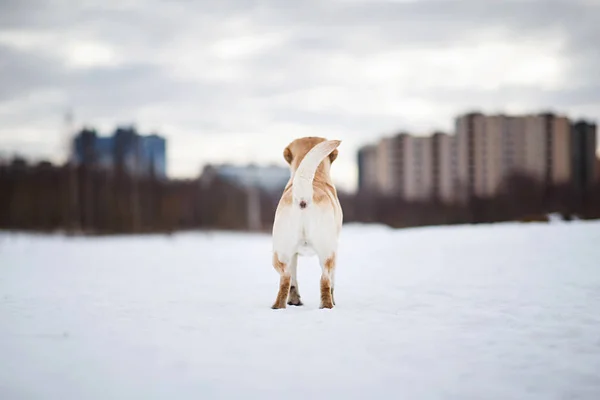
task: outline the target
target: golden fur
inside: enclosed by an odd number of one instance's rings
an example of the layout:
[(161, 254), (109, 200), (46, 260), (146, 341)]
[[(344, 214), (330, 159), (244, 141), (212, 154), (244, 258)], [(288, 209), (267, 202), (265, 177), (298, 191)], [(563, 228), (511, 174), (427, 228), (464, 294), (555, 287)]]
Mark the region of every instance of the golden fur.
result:
[[(313, 182), (314, 193), (313, 194), (313, 201), (317, 204), (327, 201), (333, 203), (333, 199), (337, 197), (337, 192), (333, 184), (329, 175), (326, 171), (323, 162), (317, 168)], [(326, 140), (326, 139), (318, 137), (305, 137), (293, 141), (285, 148), (283, 154), (286, 161), (291, 165), (294, 170), (297, 169), (303, 159), (310, 149), (317, 144)], [(292, 204), (292, 186), (291, 182), (285, 188), (280, 201), (284, 204)], [(336, 148), (329, 156), (330, 164), (338, 157), (338, 151)]]

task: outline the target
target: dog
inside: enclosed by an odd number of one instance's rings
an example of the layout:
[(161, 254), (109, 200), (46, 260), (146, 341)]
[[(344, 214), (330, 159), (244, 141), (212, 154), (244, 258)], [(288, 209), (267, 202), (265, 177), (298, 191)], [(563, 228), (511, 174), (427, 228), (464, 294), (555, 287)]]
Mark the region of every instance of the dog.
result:
[(337, 157), (340, 140), (329, 140), (319, 137), (304, 137), (292, 141), (284, 150), (283, 155), (290, 168), (291, 175), (276, 209), (272, 233), (272, 246), (273, 266), (280, 276), (279, 290), (272, 309), (283, 309), (286, 305), (302, 306), (297, 279), (297, 268), (298, 256), (309, 256), (317, 254), (322, 271), (320, 282), (320, 308), (333, 308), (335, 304), (334, 295), (336, 260), (339, 237), (343, 221), (343, 214), (336, 189), (330, 177), (330, 169), (333, 162)]

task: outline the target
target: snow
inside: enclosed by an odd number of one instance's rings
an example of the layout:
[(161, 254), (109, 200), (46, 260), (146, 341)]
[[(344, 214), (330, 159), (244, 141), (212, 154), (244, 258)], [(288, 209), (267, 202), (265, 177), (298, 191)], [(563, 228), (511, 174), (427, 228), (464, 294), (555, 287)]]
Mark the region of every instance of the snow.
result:
[(299, 287), (305, 306), (272, 311), (279, 277), (270, 264), (270, 236), (222, 232), (128, 237), (78, 238), (0, 233), (0, 399), (225, 399), (392, 398), (415, 399), (600, 399), (600, 221), (550, 224), (502, 224), (393, 230), (382, 226), (346, 225), (343, 231), (336, 277), (336, 309), (318, 310), (320, 270), (316, 258), (300, 258)]

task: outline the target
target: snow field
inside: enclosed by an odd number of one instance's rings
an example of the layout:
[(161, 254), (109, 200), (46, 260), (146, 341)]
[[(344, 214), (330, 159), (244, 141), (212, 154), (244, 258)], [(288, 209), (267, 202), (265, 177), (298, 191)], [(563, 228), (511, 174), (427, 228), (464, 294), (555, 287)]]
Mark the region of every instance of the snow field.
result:
[(318, 310), (320, 269), (316, 257), (299, 259), (299, 289), (305, 306), (271, 311), (278, 287), (278, 275), (270, 264), (270, 236), (238, 233), (184, 233), (171, 236), (74, 238), (3, 233), (0, 240), (0, 399), (238, 399), (305, 398), (508, 399), (600, 399), (600, 221), (550, 224), (505, 224), (394, 230), (379, 226), (344, 226), (336, 276), (336, 307), (331, 310)]

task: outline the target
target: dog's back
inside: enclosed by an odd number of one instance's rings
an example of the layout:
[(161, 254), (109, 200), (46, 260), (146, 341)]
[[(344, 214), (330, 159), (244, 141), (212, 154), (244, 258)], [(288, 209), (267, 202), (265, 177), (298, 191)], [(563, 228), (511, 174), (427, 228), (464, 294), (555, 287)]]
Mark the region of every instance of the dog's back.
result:
[(337, 192), (329, 175), (331, 163), (335, 157), (328, 157), (339, 146), (340, 141), (329, 141), (319, 138), (303, 138), (292, 143), (288, 148), (287, 157), (291, 159), (292, 175), (281, 198), (276, 212), (273, 232), (275, 248), (289, 252), (297, 248), (301, 254), (323, 253), (336, 246), (343, 219), (342, 209), (337, 196)]

